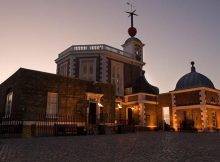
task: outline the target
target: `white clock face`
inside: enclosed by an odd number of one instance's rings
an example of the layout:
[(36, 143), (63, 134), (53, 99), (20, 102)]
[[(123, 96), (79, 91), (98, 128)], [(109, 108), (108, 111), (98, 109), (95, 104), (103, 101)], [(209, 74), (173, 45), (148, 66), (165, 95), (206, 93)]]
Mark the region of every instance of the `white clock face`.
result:
[(141, 60), (141, 49), (138, 45), (137, 47), (136, 45), (135, 50), (136, 59), (139, 61)]

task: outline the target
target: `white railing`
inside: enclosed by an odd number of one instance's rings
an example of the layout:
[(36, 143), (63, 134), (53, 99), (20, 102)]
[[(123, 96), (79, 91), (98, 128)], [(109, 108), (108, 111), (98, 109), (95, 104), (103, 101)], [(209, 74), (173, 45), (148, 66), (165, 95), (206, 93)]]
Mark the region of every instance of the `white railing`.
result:
[(126, 52), (110, 46), (103, 44), (99, 44), (95, 45), (76, 45), (72, 46), (66, 50), (59, 54), (59, 57), (63, 57), (64, 56), (68, 53), (70, 52), (73, 53), (83, 52), (96, 51), (107, 51), (115, 53), (121, 55), (128, 57), (132, 57), (132, 54)]

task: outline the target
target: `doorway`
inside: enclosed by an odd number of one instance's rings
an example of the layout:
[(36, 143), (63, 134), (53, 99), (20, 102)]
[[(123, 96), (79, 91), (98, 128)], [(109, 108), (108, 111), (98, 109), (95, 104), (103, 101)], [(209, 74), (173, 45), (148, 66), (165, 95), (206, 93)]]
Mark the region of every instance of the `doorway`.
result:
[(89, 107), (89, 124), (96, 124), (96, 103), (90, 102)]
[(163, 119), (165, 123), (163, 124), (167, 123), (166, 124), (170, 125), (170, 108), (168, 107), (163, 107)]
[(132, 108), (128, 108), (128, 125), (132, 125), (133, 123), (133, 119)]

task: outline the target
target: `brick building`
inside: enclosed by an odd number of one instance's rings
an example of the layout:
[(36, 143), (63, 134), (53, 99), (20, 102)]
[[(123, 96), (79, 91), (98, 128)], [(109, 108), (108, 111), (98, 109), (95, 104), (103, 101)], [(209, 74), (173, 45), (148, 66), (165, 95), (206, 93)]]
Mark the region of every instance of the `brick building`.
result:
[[(90, 45), (75, 45), (70, 47), (61, 53), (55, 61), (57, 64), (57, 74), (74, 78), (78, 78), (84, 80), (88, 80), (97, 82), (113, 84), (115, 88), (115, 94), (116, 98), (114, 107), (116, 116), (115, 121), (116, 123), (141, 126), (142, 127), (147, 127), (152, 128), (161, 127), (162, 120), (161, 109), (157, 107), (157, 98), (159, 93), (159, 89), (149, 84), (144, 75), (143, 66), (146, 64), (143, 61), (143, 50), (144, 44), (139, 39), (135, 37), (136, 33), (136, 30), (133, 26), (133, 21), (131, 21), (131, 26), (128, 30), (129, 37), (122, 46), (123, 50), (117, 49), (104, 44)], [(128, 12), (132, 20), (135, 13), (133, 12)]]
[(149, 83), (145, 77), (143, 69), (145, 63), (143, 60), (143, 49), (144, 45), (139, 39), (135, 37), (137, 31), (133, 26), (133, 17), (136, 13), (132, 12), (128, 12), (131, 18), (131, 26), (128, 30), (129, 37), (122, 46), (123, 50), (118, 49), (104, 44), (82, 45), (74, 45), (59, 54), (55, 61), (57, 65), (57, 74), (52, 74), (21, 68), (0, 85), (0, 111), (3, 115), (3, 119), (15, 117), (13, 120), (20, 120), (25, 121), (24, 126), (24, 130), (28, 130), (32, 132), (39, 131), (34, 126), (38, 125), (39, 115), (46, 120), (51, 118), (50, 125), (52, 128), (56, 123), (56, 119), (60, 116), (70, 116), (74, 119), (67, 124), (73, 123), (77, 126), (88, 127), (88, 125), (98, 125), (103, 124), (111, 126), (114, 125), (127, 125), (151, 129), (162, 128), (164, 125), (164, 107), (169, 108), (170, 116), (170, 124), (176, 131), (185, 128), (196, 129), (200, 131), (220, 129), (220, 91), (216, 89), (211, 81), (204, 75), (197, 73), (193, 62), (191, 72), (183, 76), (177, 83), (175, 90), (171, 91), (167, 93), (159, 94), (159, 89)]
[[(21, 68), (0, 85), (0, 111), (4, 120), (23, 121), (23, 126), (27, 128), (30, 134), (34, 135), (37, 130), (33, 130), (33, 126), (39, 125), (39, 121), (50, 121), (53, 127), (57, 120), (62, 117), (71, 118), (71, 123), (67, 124), (74, 124), (77, 126), (87, 127), (89, 124), (94, 125), (104, 123), (107, 125), (111, 125), (115, 121), (114, 112), (114, 102), (115, 94), (114, 87), (110, 84), (105, 83), (105, 84), (96, 82), (81, 80), (42, 72)], [(70, 119), (65, 119), (66, 123)]]
[[(133, 20), (128, 32), (130, 36), (122, 46), (123, 50), (118, 49), (104, 44), (88, 45), (74, 45), (59, 54), (55, 61), (57, 65), (57, 74), (52, 74), (26, 69), (20, 69), (0, 85), (0, 112), (4, 114), (4, 119), (14, 116), (26, 121), (26, 125), (36, 125), (39, 114), (47, 119), (55, 116), (70, 115), (75, 118), (82, 118), (74, 122), (78, 125), (99, 124), (101, 120), (107, 125), (119, 124), (120, 125), (134, 125), (142, 127), (153, 128), (162, 127), (162, 109), (158, 106), (158, 99), (159, 89), (149, 84), (144, 75), (143, 66), (146, 64), (143, 61), (143, 49), (144, 45), (138, 38), (134, 37), (136, 34), (136, 30), (133, 26)], [(135, 12), (129, 12), (132, 19)]]
[(212, 131), (220, 129), (220, 91), (216, 89), (210, 79), (203, 75), (197, 72), (194, 66), (194, 62), (191, 62), (192, 66), (191, 68), (191, 72), (185, 75), (177, 82), (175, 90), (169, 92), (164, 94), (159, 94), (159, 107), (170, 107), (170, 120), (171, 125), (175, 130), (188, 129), (195, 129), (199, 131), (208, 131), (206, 130)]

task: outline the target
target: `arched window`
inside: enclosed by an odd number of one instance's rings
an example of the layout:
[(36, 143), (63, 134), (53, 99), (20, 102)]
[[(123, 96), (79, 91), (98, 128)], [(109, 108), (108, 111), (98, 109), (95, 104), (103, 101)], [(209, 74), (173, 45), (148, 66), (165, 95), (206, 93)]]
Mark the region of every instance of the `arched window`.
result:
[(12, 105), (13, 95), (13, 91), (9, 91), (6, 95), (5, 111), (5, 116), (10, 116), (11, 114)]

